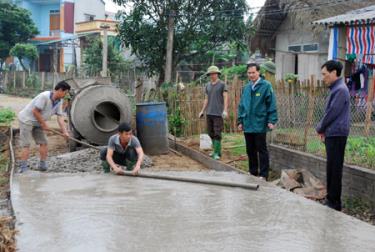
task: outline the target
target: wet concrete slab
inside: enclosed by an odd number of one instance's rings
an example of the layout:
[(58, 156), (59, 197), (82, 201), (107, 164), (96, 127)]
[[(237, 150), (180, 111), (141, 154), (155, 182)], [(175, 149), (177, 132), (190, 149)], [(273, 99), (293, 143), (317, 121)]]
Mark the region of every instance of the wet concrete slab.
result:
[[(179, 182), (116, 176), (110, 174), (66, 173), (47, 174), (31, 171), (25, 174), (15, 176), (12, 195), (17, 221), (16, 227), (19, 231), (17, 238), (19, 251), (206, 251), (375, 251), (375, 227), (275, 187), (262, 184), (258, 191)], [(162, 174), (187, 176), (227, 181), (246, 182), (255, 182), (249, 176), (222, 172), (163, 172)]]

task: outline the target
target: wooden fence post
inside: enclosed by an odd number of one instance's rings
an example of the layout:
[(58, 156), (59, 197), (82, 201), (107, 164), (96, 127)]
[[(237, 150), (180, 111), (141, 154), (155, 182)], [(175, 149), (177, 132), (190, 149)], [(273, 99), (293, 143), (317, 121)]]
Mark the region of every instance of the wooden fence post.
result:
[(368, 94), (366, 114), (365, 121), (365, 135), (368, 136), (370, 135), (370, 128), (372, 123), (371, 119), (373, 107), (374, 91), (374, 84), (375, 86), (374, 79), (374, 75), (370, 76), (368, 81), (369, 85)]
[[(228, 119), (233, 121), (229, 124), (231, 128), (231, 133), (235, 133), (236, 132), (237, 124), (237, 111), (239, 100), (238, 98), (237, 100), (239, 86), (239, 82), (240, 82), (237, 75), (236, 75), (232, 82), (231, 95), (230, 94), (231, 99), (229, 101), (232, 105), (232, 111), (229, 110), (228, 113)], [(233, 117), (229, 117), (232, 113)]]
[(22, 73), (22, 88), (25, 88), (26, 84), (26, 73), (24, 70)]
[(140, 103), (142, 101), (143, 93), (143, 81), (141, 79), (137, 79), (136, 83), (137, 83), (135, 88), (136, 96), (136, 103)]
[(8, 79), (8, 72), (5, 72), (4, 81), (4, 86), (7, 91), (8, 91), (8, 84), (9, 86)]
[(303, 147), (305, 152), (307, 148), (308, 134), (309, 129), (312, 127), (314, 110), (315, 98), (315, 94), (316, 80), (315, 75), (311, 75), (310, 80), (309, 86), (308, 84), (309, 89), (308, 108), (306, 122), (304, 132), (304, 142), (303, 140), (304, 145)]
[(40, 73), (42, 74), (41, 79), (41, 90), (44, 90), (45, 86), (45, 72)]
[(13, 86), (15, 92), (16, 89), (16, 71), (14, 71), (13, 74)]
[(191, 89), (191, 91), (189, 95), (187, 103), (188, 103), (188, 112), (187, 110), (189, 121), (189, 127), (190, 135), (192, 135), (194, 134), (193, 130), (193, 126), (194, 118), (195, 118), (192, 113), (192, 109), (194, 94), (194, 89)]

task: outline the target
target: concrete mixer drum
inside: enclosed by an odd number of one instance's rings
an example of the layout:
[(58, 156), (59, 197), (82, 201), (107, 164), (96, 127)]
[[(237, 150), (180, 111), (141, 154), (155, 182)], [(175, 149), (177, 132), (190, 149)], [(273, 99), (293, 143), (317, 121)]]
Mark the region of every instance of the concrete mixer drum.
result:
[(108, 85), (91, 85), (80, 90), (75, 94), (71, 104), (69, 115), (71, 125), (73, 129), (73, 136), (86, 139), (90, 143), (100, 145), (106, 145), (110, 136), (116, 133), (118, 125), (122, 122), (130, 123), (131, 119), (131, 109), (128, 97), (115, 87)]

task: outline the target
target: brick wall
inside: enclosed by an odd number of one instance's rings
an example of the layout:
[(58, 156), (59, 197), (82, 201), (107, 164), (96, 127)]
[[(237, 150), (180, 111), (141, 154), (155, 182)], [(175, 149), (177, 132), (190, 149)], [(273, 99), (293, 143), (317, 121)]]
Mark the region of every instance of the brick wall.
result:
[[(326, 160), (316, 156), (293, 150), (271, 144), (269, 147), (271, 167), (275, 170), (304, 168), (308, 170), (321, 180), (325, 182), (326, 178)], [(343, 184), (342, 188), (343, 192), (343, 196), (360, 198), (371, 203), (375, 212), (375, 171), (360, 167), (349, 165), (344, 165), (343, 174)]]

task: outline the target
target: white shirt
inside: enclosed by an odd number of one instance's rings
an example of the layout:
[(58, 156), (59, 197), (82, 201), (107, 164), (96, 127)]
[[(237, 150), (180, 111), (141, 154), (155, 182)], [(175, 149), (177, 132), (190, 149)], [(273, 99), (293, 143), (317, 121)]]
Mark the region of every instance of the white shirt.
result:
[(50, 119), (52, 115), (63, 115), (62, 105), (64, 101), (60, 100), (52, 101), (52, 91), (45, 91), (36, 96), (23, 110), (21, 110), (18, 116), (19, 121), (25, 124), (36, 126), (41, 126), (31, 111), (35, 108), (39, 109), (44, 120), (46, 121)]
[(255, 86), (258, 84), (261, 79), (260, 76), (255, 82), (256, 83), (253, 83), (252, 88), (253, 92), (255, 90)]

